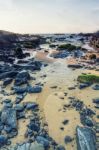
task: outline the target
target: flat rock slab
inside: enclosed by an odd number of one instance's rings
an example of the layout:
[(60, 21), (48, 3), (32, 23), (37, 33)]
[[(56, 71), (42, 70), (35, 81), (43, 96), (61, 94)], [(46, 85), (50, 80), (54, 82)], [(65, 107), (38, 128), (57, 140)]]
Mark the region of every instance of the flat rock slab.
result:
[(93, 130), (87, 127), (80, 127), (78, 126), (76, 130), (77, 142), (77, 150), (96, 150), (96, 147), (95, 134)]
[(42, 144), (39, 144), (36, 142), (32, 143), (31, 144), (29, 143), (25, 143), (21, 145), (16, 146), (8, 149), (7, 147), (7, 149), (5, 148), (0, 149), (1, 150), (45, 150)]
[(4, 108), (1, 114), (1, 120), (2, 124), (7, 125), (5, 126), (11, 127), (12, 131), (13, 129), (17, 129), (17, 123), (16, 110), (12, 108)]

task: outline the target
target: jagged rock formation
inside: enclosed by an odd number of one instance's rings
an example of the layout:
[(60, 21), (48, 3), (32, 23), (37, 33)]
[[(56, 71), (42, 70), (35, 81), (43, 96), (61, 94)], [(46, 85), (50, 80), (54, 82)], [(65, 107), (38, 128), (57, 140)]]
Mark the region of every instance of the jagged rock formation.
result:
[(77, 136), (77, 150), (96, 150), (96, 145), (95, 142), (96, 144), (95, 134), (93, 130), (87, 127), (80, 127), (78, 126), (76, 130), (77, 134), (76, 132)]

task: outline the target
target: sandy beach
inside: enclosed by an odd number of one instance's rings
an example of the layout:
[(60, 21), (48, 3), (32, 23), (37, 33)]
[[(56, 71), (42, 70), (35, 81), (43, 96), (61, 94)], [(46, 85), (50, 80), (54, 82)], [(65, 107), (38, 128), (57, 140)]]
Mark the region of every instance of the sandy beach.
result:
[[(91, 90), (93, 89), (89, 87), (87, 89), (81, 90), (77, 88), (73, 90), (69, 90), (68, 88), (77, 84), (77, 77), (82, 73), (88, 73), (99, 74), (97, 71), (87, 70), (80, 70), (82, 69), (75, 70), (69, 69), (67, 66), (68, 63), (75, 63), (75, 60), (72, 59), (68, 60), (66, 65), (66, 60), (56, 60), (48, 58), (47, 57), (48, 54), (43, 52), (38, 52), (36, 56), (36, 58), (41, 60), (45, 62), (49, 62), (49, 66), (44, 68), (39, 72), (37, 72), (31, 76), (36, 77), (36, 80), (31, 82), (32, 86), (38, 82), (42, 82), (40, 83), (44, 84), (43, 91), (39, 94), (27, 94), (27, 95), (22, 103), (28, 102), (37, 102), (39, 105), (41, 118), (43, 118), (43, 122), (45, 122), (49, 125), (47, 129), (49, 134), (58, 144), (63, 145), (68, 150), (77, 150), (76, 139), (76, 126), (81, 125), (80, 120), (79, 112), (78, 112), (73, 108), (72, 107), (64, 109), (64, 105), (69, 105), (70, 103), (69, 97), (74, 97), (83, 101), (85, 105), (93, 110), (98, 114), (98, 112), (95, 108), (93, 102), (92, 104), (92, 99), (98, 96), (98, 91)], [(19, 133), (13, 140), (12, 138), (12, 143), (15, 144), (20, 142), (24, 142), (26, 140), (24, 137), (26, 130), (26, 128), (29, 122), (28, 117), (28, 115), (31, 115), (31, 112), (27, 114), (27, 119), (23, 120), (18, 123)], [(64, 139), (67, 134), (68, 137), (68, 135), (72, 137), (73, 141), (65, 146)], [(70, 121), (67, 125), (63, 125), (62, 122), (66, 119)], [(11, 96), (7, 97), (10, 98), (14, 103), (15, 96)], [(93, 118), (94, 122), (98, 121), (96, 117)], [(6, 91), (9, 91), (10, 87), (7, 87)], [(47, 74), (46, 75), (45, 79), (44, 77), (40, 78), (45, 74)], [(66, 97), (63, 93), (67, 93)], [(56, 88), (50, 88), (53, 87), (56, 86)], [(24, 126), (24, 128), (21, 127)]]

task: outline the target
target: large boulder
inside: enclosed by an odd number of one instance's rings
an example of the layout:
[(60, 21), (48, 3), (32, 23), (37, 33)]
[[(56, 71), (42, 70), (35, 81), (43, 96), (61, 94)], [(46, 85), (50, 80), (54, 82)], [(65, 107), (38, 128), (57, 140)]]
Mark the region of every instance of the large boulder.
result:
[(87, 127), (81, 127), (77, 126), (76, 132), (77, 140), (77, 150), (96, 150), (96, 143), (94, 142), (96, 142), (95, 138), (95, 134), (93, 130)]
[(6, 132), (16, 131), (17, 129), (17, 121), (16, 110), (12, 108), (4, 107), (3, 111), (2, 109), (1, 118), (1, 122), (4, 126), (5, 131), (6, 129)]
[(28, 71), (24, 70), (20, 72), (19, 72), (16, 77), (14, 85), (15, 84), (17, 86), (19, 86), (23, 84), (27, 84), (25, 83), (29, 82), (27, 81), (31, 79), (30, 74), (29, 75)]
[(0, 74), (0, 81), (1, 79), (10, 78), (14, 78), (16, 76), (18, 72), (16, 71), (8, 71), (10, 72), (5, 72)]

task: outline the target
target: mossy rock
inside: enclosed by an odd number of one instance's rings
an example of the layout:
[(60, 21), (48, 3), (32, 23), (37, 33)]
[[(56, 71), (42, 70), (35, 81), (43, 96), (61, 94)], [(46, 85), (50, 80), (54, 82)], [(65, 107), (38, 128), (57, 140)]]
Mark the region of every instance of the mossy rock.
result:
[(88, 82), (93, 83), (99, 83), (99, 76), (97, 75), (89, 74), (86, 74), (78, 76), (78, 79), (77, 80), (82, 83)]

